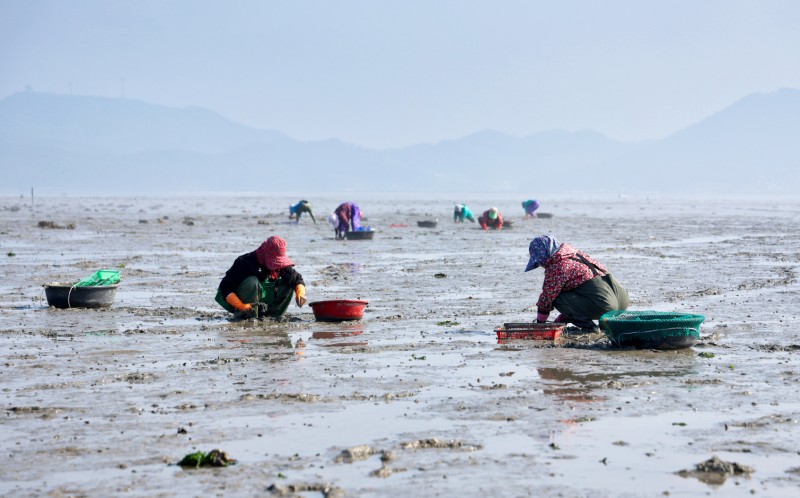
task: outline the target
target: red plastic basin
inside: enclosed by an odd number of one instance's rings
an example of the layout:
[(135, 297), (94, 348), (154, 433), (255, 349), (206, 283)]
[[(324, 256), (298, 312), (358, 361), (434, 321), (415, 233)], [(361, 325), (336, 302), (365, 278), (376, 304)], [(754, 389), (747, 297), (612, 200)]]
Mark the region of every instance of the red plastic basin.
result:
[(363, 300), (329, 300), (325, 301), (320, 301), (309, 303), (313, 311), (317, 321), (336, 321), (357, 320), (361, 319), (368, 302)]

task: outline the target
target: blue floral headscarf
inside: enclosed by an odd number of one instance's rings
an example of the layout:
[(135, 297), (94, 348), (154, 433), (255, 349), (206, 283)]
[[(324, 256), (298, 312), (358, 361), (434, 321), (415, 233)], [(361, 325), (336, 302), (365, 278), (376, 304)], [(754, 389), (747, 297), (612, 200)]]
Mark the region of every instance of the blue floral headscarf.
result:
[(555, 238), (547, 235), (542, 235), (533, 239), (529, 246), (529, 250), (530, 258), (525, 271), (526, 272), (536, 268), (542, 265), (556, 253), (561, 245)]

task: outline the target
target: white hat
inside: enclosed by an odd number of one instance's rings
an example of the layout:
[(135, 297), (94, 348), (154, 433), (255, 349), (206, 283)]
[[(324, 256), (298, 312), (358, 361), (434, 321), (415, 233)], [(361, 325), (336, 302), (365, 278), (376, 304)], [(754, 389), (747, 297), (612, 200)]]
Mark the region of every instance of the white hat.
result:
[(330, 224), (331, 224), (333, 228), (338, 228), (339, 222), (337, 215), (333, 212), (327, 219)]

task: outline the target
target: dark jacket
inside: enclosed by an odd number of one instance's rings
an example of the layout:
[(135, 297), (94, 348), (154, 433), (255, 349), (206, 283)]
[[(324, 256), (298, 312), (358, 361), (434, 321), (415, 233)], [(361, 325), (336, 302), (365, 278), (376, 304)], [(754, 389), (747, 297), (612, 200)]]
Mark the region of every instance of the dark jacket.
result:
[[(228, 296), (231, 292), (235, 292), (241, 283), (247, 278), (251, 276), (256, 276), (261, 283), (269, 277), (270, 271), (265, 267), (261, 266), (258, 262), (255, 251), (241, 255), (237, 258), (220, 283), (218, 289), (223, 297)], [(277, 283), (278, 286), (287, 286), (291, 289), (295, 289), (298, 284), (304, 284), (302, 276), (292, 266), (283, 268), (279, 271)]]

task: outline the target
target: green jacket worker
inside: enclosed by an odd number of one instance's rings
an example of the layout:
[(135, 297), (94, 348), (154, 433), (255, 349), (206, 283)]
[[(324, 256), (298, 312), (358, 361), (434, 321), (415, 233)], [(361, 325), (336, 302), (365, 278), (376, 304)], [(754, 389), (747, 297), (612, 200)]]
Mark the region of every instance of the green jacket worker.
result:
[(293, 219), (299, 223), (300, 218), (303, 213), (307, 213), (311, 218), (314, 223), (316, 223), (316, 221), (311, 208), (311, 204), (306, 200), (301, 200), (296, 204), (289, 207), (289, 219)]
[(239, 318), (243, 318), (263, 316), (278, 317), (285, 312), (294, 294), (298, 308), (306, 304), (306, 291), (302, 275), (294, 269), (294, 263), (286, 254), (286, 241), (278, 236), (272, 236), (265, 240), (256, 250), (237, 257), (233, 264), (220, 282), (215, 300), (225, 309)]

